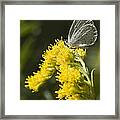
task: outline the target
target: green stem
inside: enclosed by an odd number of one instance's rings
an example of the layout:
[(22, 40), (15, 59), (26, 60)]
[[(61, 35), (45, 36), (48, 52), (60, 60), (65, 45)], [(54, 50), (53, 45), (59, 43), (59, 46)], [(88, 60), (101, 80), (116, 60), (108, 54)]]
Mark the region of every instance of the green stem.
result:
[(93, 74), (95, 69), (94, 68), (91, 72), (91, 79), (89, 78), (89, 74), (88, 70), (87, 70), (84, 62), (80, 56), (75, 58), (77, 59), (76, 60), (81, 63), (79, 64), (80, 72), (87, 78), (87, 82), (85, 79), (84, 82), (88, 84), (90, 88), (90, 98), (92, 99), (96, 98), (94, 96), (94, 87), (93, 78)]

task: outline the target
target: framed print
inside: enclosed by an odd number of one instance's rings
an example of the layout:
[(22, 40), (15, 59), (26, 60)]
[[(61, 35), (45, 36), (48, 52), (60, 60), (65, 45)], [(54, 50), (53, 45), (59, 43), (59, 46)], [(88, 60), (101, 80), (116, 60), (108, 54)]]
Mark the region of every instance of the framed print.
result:
[(66, 119), (119, 119), (119, 1), (84, 1), (78, 0), (80, 1), (17, 1), (1, 2), (1, 10), (2, 8), (1, 17), (1, 62), (1, 118), (6, 119)]

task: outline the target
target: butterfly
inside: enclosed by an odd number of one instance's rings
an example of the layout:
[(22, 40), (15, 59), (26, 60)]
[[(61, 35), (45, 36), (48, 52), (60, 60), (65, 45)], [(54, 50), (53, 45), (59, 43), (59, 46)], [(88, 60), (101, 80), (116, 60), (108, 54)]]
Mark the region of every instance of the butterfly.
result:
[(65, 42), (69, 47), (74, 48), (83, 48), (88, 47), (92, 45), (96, 42), (98, 34), (96, 27), (94, 24), (95, 23), (91, 20), (74, 20), (70, 28), (68, 35), (68, 38), (69, 39), (65, 40)]

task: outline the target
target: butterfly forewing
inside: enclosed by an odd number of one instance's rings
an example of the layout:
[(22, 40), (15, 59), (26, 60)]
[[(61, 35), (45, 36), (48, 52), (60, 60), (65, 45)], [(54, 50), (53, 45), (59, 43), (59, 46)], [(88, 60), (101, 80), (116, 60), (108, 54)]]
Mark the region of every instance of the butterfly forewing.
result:
[(74, 20), (71, 27), (69, 31), (68, 38), (68, 44), (72, 45), (73, 46), (80, 47), (89, 46), (94, 44), (97, 38), (97, 30), (95, 26), (93, 21), (89, 20)]
[(86, 20), (74, 20), (70, 28), (68, 36), (68, 42), (72, 42), (72, 38), (73, 36), (79, 29), (80, 28), (82, 27)]

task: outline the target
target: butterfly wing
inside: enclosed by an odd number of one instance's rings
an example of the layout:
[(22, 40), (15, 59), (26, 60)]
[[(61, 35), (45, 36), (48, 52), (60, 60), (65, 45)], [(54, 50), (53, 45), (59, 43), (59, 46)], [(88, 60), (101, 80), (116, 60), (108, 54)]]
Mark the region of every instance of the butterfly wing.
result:
[(97, 38), (97, 30), (95, 26), (93, 21), (89, 20), (74, 20), (69, 31), (68, 38), (68, 44), (72, 45), (73, 46), (80, 47), (84, 47), (89, 46), (94, 44)]

